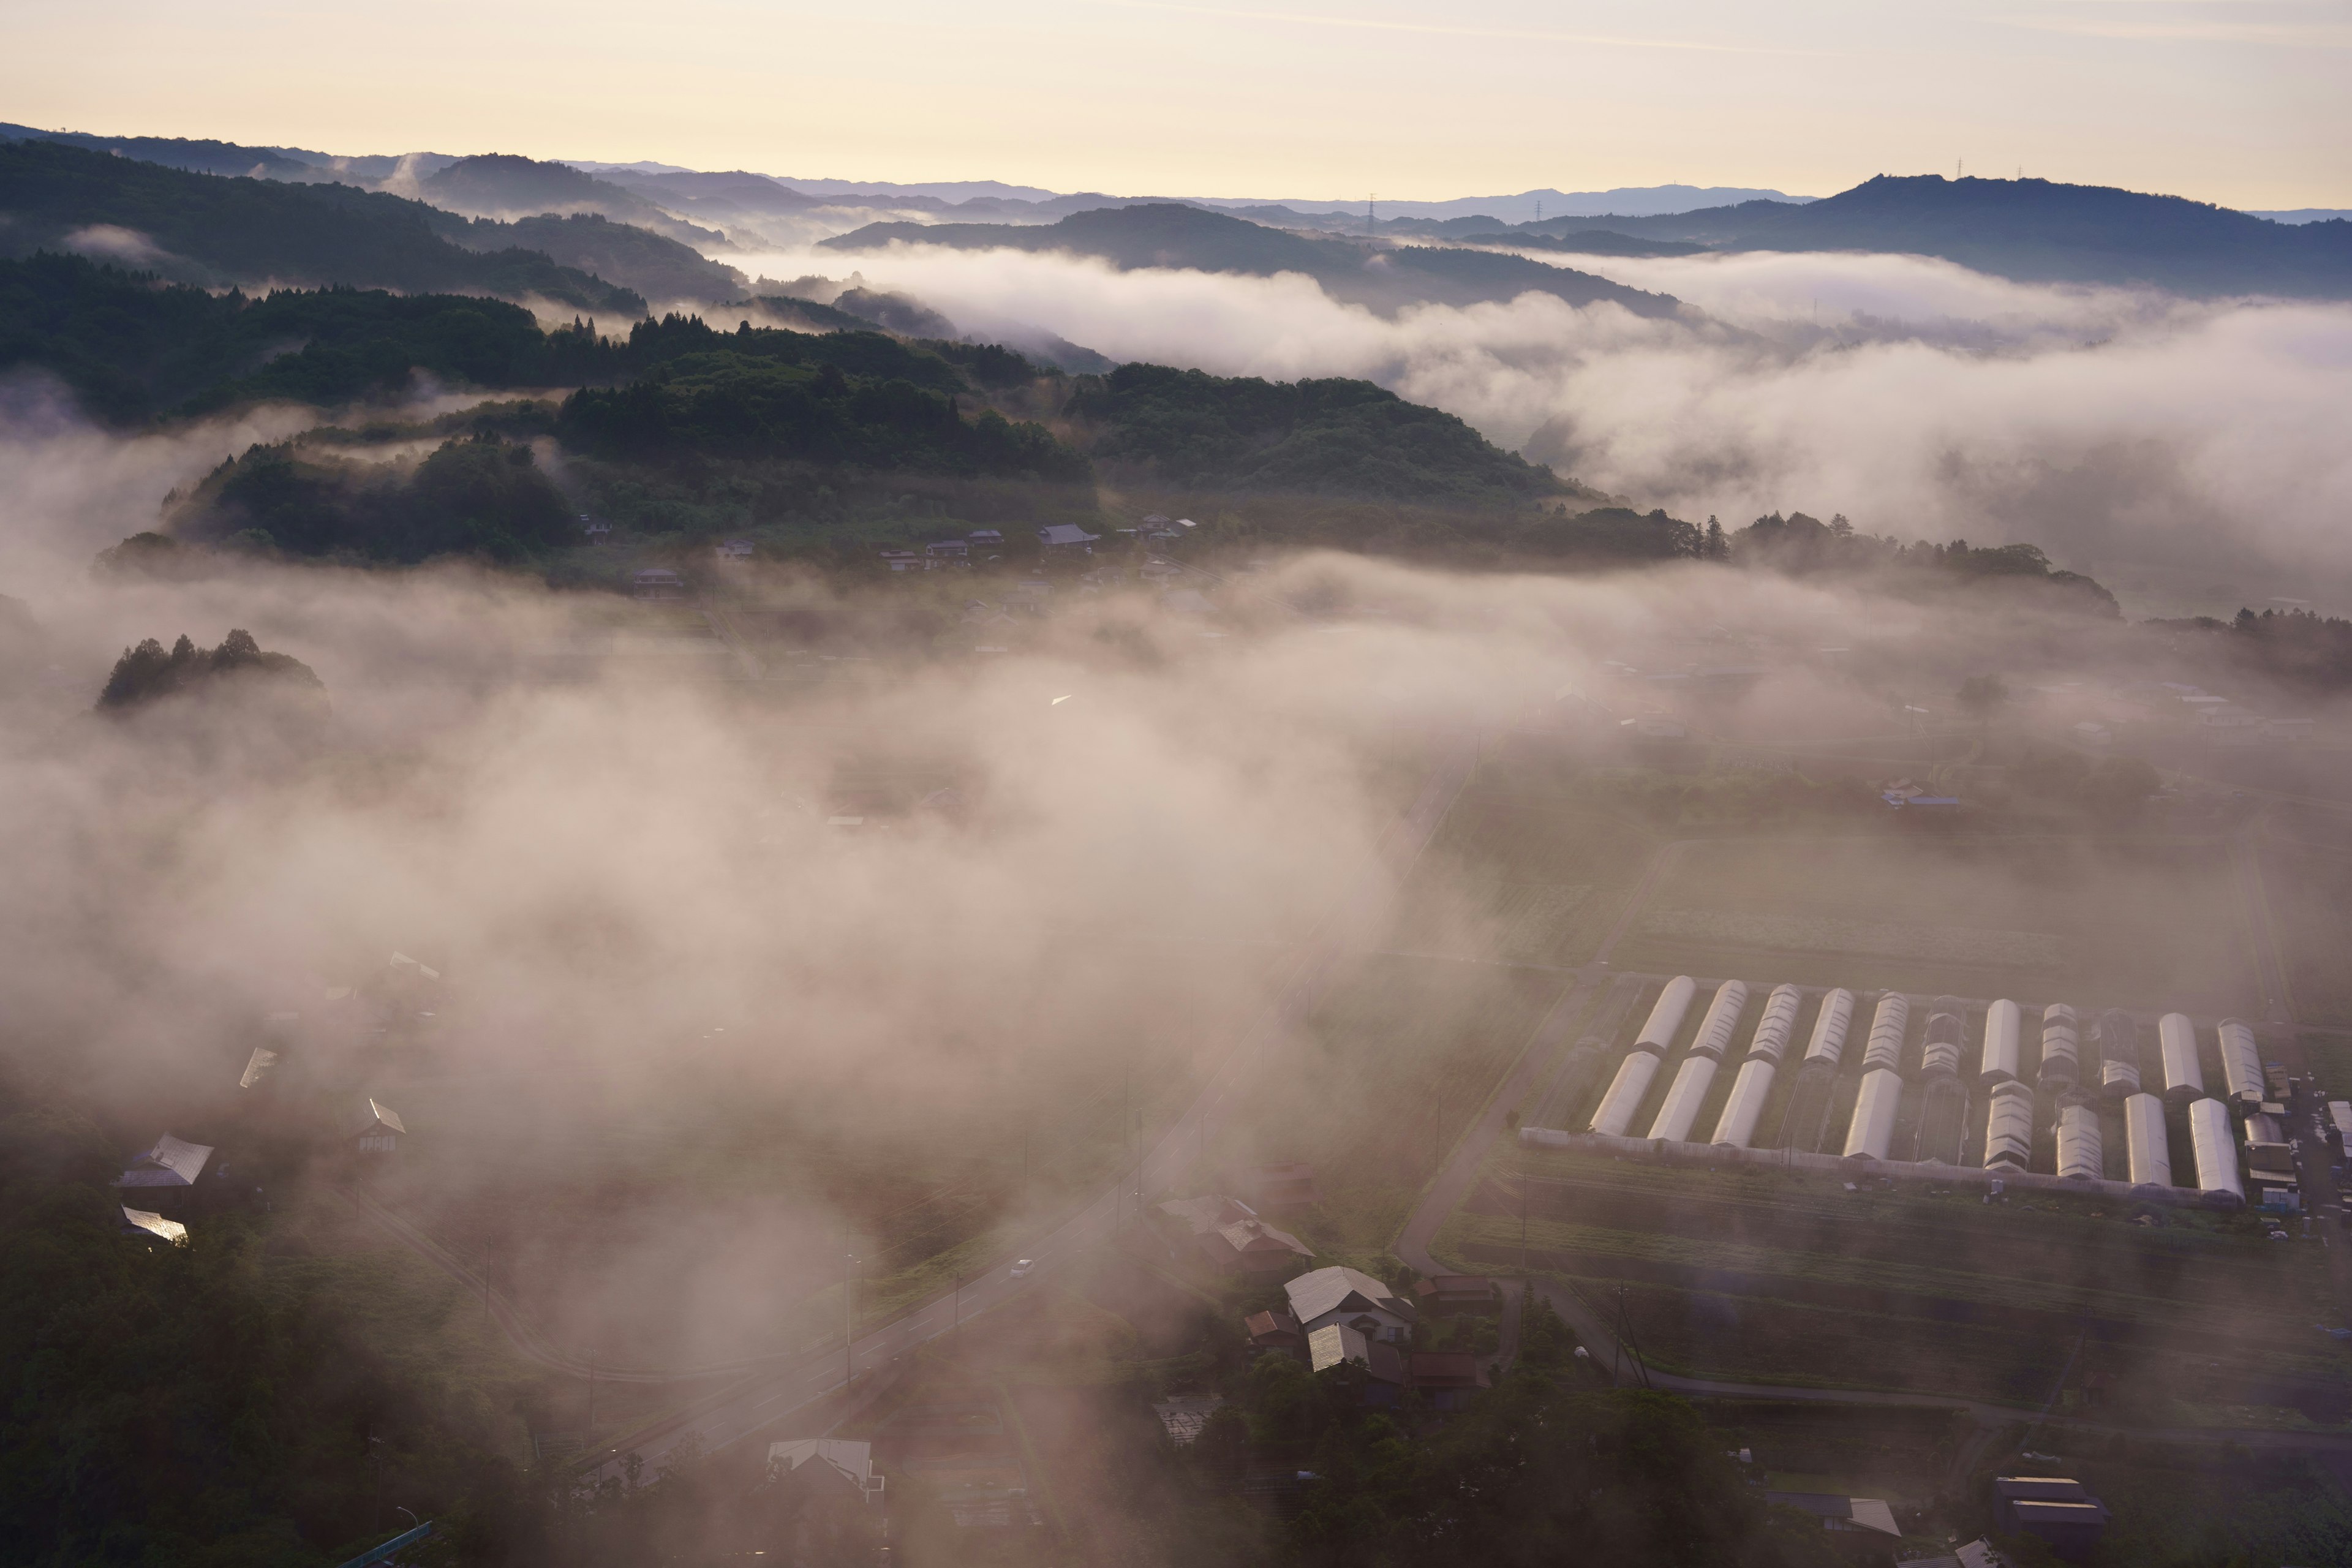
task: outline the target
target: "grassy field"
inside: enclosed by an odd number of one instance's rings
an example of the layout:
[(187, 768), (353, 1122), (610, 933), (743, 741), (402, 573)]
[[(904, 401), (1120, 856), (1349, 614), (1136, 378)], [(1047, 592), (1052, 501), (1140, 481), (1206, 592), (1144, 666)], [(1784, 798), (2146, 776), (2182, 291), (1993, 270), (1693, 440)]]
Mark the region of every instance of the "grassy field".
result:
[(1003, 1029), (1033, 1032), (1030, 1050), (975, 1038), (970, 1047), (1006, 1064), (955, 1095), (858, 1091), (838, 1083), (803, 1096), (759, 1086), (720, 1062), (698, 1076), (690, 1041), (657, 1098), (548, 1115), (545, 1085), (529, 1079), (446, 1078), (383, 1087), (412, 1131), (384, 1198), (464, 1258), (484, 1259), (499, 1289), (560, 1345), (630, 1366), (692, 1366), (809, 1348), (840, 1334), (845, 1252), (857, 1255), (856, 1318), (867, 1327), (1036, 1234), (1109, 1184), (1132, 1157), (1138, 1123), (1147, 1139), (1191, 1100), (1203, 1063), (1220, 1059), (1256, 1007), (1277, 952), (1170, 946), (1094, 1009), (1051, 990)]
[(1385, 1255), (1419, 1191), (1520, 1052), (1567, 980), (1558, 973), (1376, 954), (1342, 977), (1257, 1095), (1253, 1110), (1212, 1144), (1204, 1180), (1264, 1161), (1299, 1160), (1313, 1163), (1323, 1201), (1319, 1209), (1284, 1218), (1328, 1262), (1370, 1265)]
[(1484, 772), (1451, 811), (1406, 888), (1391, 945), (1400, 950), (1519, 963), (1573, 965), (1588, 959), (1618, 917), (1656, 847), (1654, 836), (1630, 822), (1549, 794), (1516, 792)]
[(2248, 1005), (2252, 964), (2225, 845), (2088, 838), (1860, 837), (1707, 841), (1681, 848), (1613, 956), (1620, 968), (1849, 987), (2072, 1001), (2080, 1005), (2147, 1005), (2208, 1014), (2234, 1012)]
[(2261, 845), (2259, 859), (2264, 898), (2269, 907), (2272, 931), (2297, 1018), (2302, 1022), (2339, 1026), (2352, 1026), (2352, 968), (2343, 963), (2347, 936), (2352, 934), (2352, 851), (2296, 841), (2270, 840)]
[[(2316, 1245), (2266, 1243), (2252, 1216), (2179, 1212), (2159, 1228), (2139, 1226), (2122, 1207), (2060, 1194), (1987, 1206), (1969, 1194), (1845, 1192), (1834, 1178), (1771, 1172), (1714, 1172), (1550, 1151), (1530, 1156), (1526, 1235), (1530, 1266), (1570, 1280), (1611, 1317), (1622, 1288), (1625, 1312), (1641, 1349), (1670, 1370), (1787, 1383), (1885, 1388), (2012, 1402), (2047, 1399), (2079, 1335), (2085, 1346), (2074, 1377), (2093, 1396), (2171, 1415), (2179, 1405), (2307, 1405), (2339, 1421), (2352, 1380), (2352, 1357), (2310, 1327), (2332, 1313), (2324, 1257)], [(1441, 1255), (1468, 1269), (1516, 1266), (1521, 1234), (1514, 1150), (1498, 1153), (1485, 1184), (1439, 1236)]]

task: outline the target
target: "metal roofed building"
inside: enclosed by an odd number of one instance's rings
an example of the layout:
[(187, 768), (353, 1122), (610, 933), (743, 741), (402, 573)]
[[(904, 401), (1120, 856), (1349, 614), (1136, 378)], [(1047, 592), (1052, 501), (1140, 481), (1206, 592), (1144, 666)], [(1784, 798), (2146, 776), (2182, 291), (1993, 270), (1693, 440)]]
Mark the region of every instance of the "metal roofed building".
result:
[(1993, 1503), (1998, 1533), (2032, 1535), (2062, 1554), (2085, 1552), (2096, 1544), (2111, 1515), (2108, 1510), (2076, 1479), (2060, 1477), (2000, 1477), (1993, 1481)]
[(1895, 1540), (1904, 1533), (1896, 1524), (1890, 1505), (1883, 1500), (1802, 1492), (1767, 1492), (1765, 1500), (1771, 1505), (1799, 1510), (1818, 1518), (1826, 1531), (1836, 1533), (1855, 1532)]
[(127, 1237), (162, 1241), (177, 1246), (186, 1246), (188, 1234), (186, 1226), (151, 1211), (133, 1209), (124, 1205), (121, 1209), (122, 1233)]
[(1255, 1273), (1273, 1272), (1316, 1255), (1295, 1236), (1266, 1225), (1250, 1206), (1230, 1197), (1202, 1196), (1161, 1203), (1159, 1211), (1187, 1224), (1197, 1245), (1215, 1266), (1224, 1270)]
[(1308, 1336), (1311, 1346), (1315, 1331), (1331, 1324), (1344, 1324), (1371, 1338), (1394, 1342), (1406, 1337), (1418, 1314), (1414, 1306), (1378, 1279), (1352, 1268), (1336, 1266), (1314, 1270), (1288, 1281), (1285, 1288), (1292, 1313)]
[(399, 1138), (405, 1135), (405, 1127), (398, 1114), (371, 1098), (362, 1098), (339, 1118), (339, 1133), (356, 1153), (390, 1153), (397, 1150)]
[(772, 1477), (798, 1471), (804, 1465), (815, 1463), (856, 1489), (869, 1504), (884, 1492), (886, 1478), (874, 1474), (870, 1442), (825, 1438), (803, 1438), (772, 1442), (768, 1449), (768, 1472)]
[(1035, 531), (1041, 545), (1050, 550), (1074, 548), (1091, 554), (1091, 545), (1101, 537), (1087, 531), (1076, 524), (1045, 525)]
[(147, 1151), (132, 1158), (115, 1184), (122, 1189), (184, 1191), (194, 1187), (215, 1151), (215, 1147), (194, 1144), (165, 1133)]
[(1404, 1359), (1393, 1345), (1372, 1338), (1349, 1325), (1334, 1323), (1314, 1331), (1307, 1337), (1310, 1364), (1318, 1373), (1348, 1363), (1361, 1365), (1369, 1375), (1363, 1394), (1366, 1403), (1383, 1405), (1393, 1403), (1405, 1381)]

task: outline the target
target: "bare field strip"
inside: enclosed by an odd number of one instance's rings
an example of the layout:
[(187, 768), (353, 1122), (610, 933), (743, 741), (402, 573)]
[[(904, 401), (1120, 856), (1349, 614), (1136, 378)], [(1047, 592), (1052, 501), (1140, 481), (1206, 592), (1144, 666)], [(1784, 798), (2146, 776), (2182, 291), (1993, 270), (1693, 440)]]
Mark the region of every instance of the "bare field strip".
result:
[[(1677, 1371), (1833, 1386), (1874, 1386), (2004, 1399), (2044, 1397), (2075, 1333), (2086, 1333), (2103, 1376), (2132, 1380), (2157, 1402), (2293, 1403), (2244, 1391), (2296, 1387), (2325, 1406), (2352, 1394), (2352, 1355), (2312, 1329), (2330, 1300), (2325, 1258), (2316, 1246), (2267, 1244), (2250, 1216), (2185, 1213), (2153, 1229), (2128, 1223), (2120, 1206), (2063, 1196), (1988, 1207), (1963, 1197), (1844, 1192), (1835, 1179), (1775, 1173), (1708, 1173), (1569, 1153), (1513, 1151), (1489, 1161), (1485, 1180), (1438, 1236), (1439, 1255), (1472, 1270), (1517, 1265), (1524, 1229), (1529, 1267), (1570, 1279), (1610, 1312), (1620, 1289), (1643, 1350)], [(1522, 1167), (1531, 1178), (1523, 1222), (1517, 1184)]]
[(2086, 1006), (2126, 1005), (2222, 1015), (2255, 1010), (2252, 949), (2226, 845), (2219, 841), (1872, 838), (1698, 841), (1681, 846), (1614, 957), (1626, 969), (1925, 994), (2061, 997)]

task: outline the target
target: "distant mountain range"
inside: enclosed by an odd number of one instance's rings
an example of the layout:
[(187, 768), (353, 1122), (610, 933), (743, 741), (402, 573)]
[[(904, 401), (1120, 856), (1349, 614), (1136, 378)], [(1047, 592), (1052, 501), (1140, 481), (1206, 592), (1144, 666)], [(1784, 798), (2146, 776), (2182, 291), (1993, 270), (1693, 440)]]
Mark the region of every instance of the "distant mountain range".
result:
[(1672, 315), (1679, 302), (1571, 269), (1493, 252), (1453, 247), (1386, 247), (1300, 235), (1195, 206), (1159, 204), (1093, 210), (1072, 215), (1051, 226), (878, 223), (823, 241), (824, 247), (851, 252), (882, 249), (898, 241), (961, 248), (1052, 251), (1101, 258), (1121, 268), (1170, 268), (1265, 277), (1287, 272), (1310, 276), (1333, 298), (1388, 313), (1414, 303), (1465, 304), (1507, 300), (1528, 292), (1550, 293), (1578, 306), (1608, 300), (1645, 317)]
[[(1865, 251), (1933, 256), (2016, 280), (2152, 286), (2188, 294), (2352, 298), (2352, 224), (2336, 209), (2300, 209), (2266, 217), (2173, 197), (2042, 181), (1880, 176), (1827, 199), (1688, 184), (1382, 205), (1370, 225), (1348, 204), (1076, 195), (989, 181), (907, 184), (777, 178), (750, 171), (698, 172), (660, 163), (562, 163), (501, 154), (332, 155), (301, 149), (153, 137), (110, 137), (0, 125), (0, 146), (59, 143), (134, 164), (324, 191), (373, 188), (383, 200), (404, 198), (436, 237), (462, 250), (513, 257), (534, 251), (554, 268), (659, 300), (715, 302), (743, 298), (750, 285), (713, 254), (823, 240), (836, 249), (875, 248), (896, 241), (1097, 254), (1123, 267), (1170, 265), (1233, 272), (1307, 271), (1336, 297), (1388, 310), (1419, 300), (1465, 304), (1536, 289), (1580, 303), (1608, 298), (1647, 314), (1672, 310), (1675, 302), (1561, 267), (1496, 253), (1502, 245), (1571, 257), (1625, 258), (1748, 251)], [(121, 205), (85, 200), (78, 224), (53, 233), (19, 218), (0, 248), (56, 242), (64, 232), (121, 228), (146, 240), (99, 237), (94, 248), (136, 263), (141, 242), (204, 266), (206, 258), (153, 235)], [(484, 287), (486, 263), (427, 266), (413, 254), (400, 266), (431, 274), (420, 288)], [(224, 247), (209, 278), (246, 279), (260, 254), (217, 231), (205, 242)], [(536, 293), (562, 301), (586, 300), (594, 292), (551, 273)], [(373, 266), (370, 279), (397, 288), (386, 257)], [(343, 215), (387, 211), (324, 196)]]
[(1881, 175), (1830, 198), (1801, 205), (1759, 201), (1665, 216), (1612, 215), (1591, 220), (1547, 221), (1539, 229), (1557, 237), (1581, 228), (1628, 238), (1696, 244), (1719, 251), (1790, 252), (1855, 251), (1932, 256), (2021, 281), (2150, 286), (2195, 296), (2258, 293), (2328, 298), (2352, 297), (2352, 222), (2337, 219), (2287, 225), (2182, 198), (2042, 181)]

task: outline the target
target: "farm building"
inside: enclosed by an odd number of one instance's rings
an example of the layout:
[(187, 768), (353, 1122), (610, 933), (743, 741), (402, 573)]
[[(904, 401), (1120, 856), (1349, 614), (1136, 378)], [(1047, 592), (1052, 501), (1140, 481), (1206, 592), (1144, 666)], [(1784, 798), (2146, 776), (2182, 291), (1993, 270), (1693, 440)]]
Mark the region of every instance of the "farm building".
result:
[(1193, 1242), (1213, 1267), (1229, 1273), (1262, 1274), (1283, 1271), (1315, 1254), (1293, 1235), (1266, 1225), (1250, 1206), (1230, 1197), (1202, 1196), (1162, 1203), (1159, 1211), (1189, 1227)]
[(1332, 1324), (1345, 1324), (1371, 1338), (1393, 1342), (1406, 1337), (1418, 1314), (1414, 1306), (1381, 1281), (1357, 1269), (1337, 1266), (1311, 1271), (1288, 1281), (1284, 1289), (1293, 1315), (1311, 1339), (1316, 1330)]
[(2002, 1169), (2023, 1173), (2030, 1169), (2033, 1141), (2034, 1096), (2032, 1090), (2014, 1080), (1996, 1084), (1990, 1094), (1983, 1165), (1987, 1169)]
[(2039, 1084), (2055, 1090), (2071, 1087), (2077, 1081), (2079, 1066), (2079, 1020), (2074, 1009), (2065, 1004), (2053, 1004), (2043, 1009), (2042, 1047), (2036, 1074)]
[(1750, 1147), (1776, 1072), (1771, 1058), (1753, 1055), (1742, 1066), (1722, 1110), (1711, 1142), (1740, 1149)]
[(1734, 980), (1719, 985), (1690, 1048), (1649, 1131), (1650, 1138), (1679, 1142), (1686, 1141), (1716, 1074), (1722, 1054), (1728, 1047), (1748, 993), (1746, 984)]
[(1986, 1083), (2015, 1079), (2021, 1075), (2021, 1012), (2015, 1001), (1999, 998), (1990, 1005), (1986, 1013), (1980, 1057), (1979, 1079)]
[(1253, 1352), (1282, 1351), (1303, 1356), (1306, 1345), (1305, 1334), (1297, 1321), (1286, 1310), (1276, 1309), (1248, 1314), (1244, 1321), (1244, 1331)]
[(151, 1244), (160, 1241), (175, 1246), (187, 1246), (188, 1232), (185, 1225), (164, 1217), (156, 1212), (121, 1207), (121, 1229), (124, 1236)]
[(1717, 990), (1690, 1048), (1693, 1053), (1709, 1055), (1719, 1060), (1730, 1045), (1738, 1016), (1747, 1003), (1748, 988), (1744, 983), (1734, 980), (1725, 982)]
[(1484, 1314), (1496, 1310), (1499, 1305), (1499, 1296), (1494, 1280), (1483, 1276), (1448, 1276), (1423, 1279), (1415, 1285), (1414, 1293), (1422, 1308), (1438, 1316), (1465, 1313)]
[(2141, 1090), (2140, 1051), (2137, 1026), (2122, 1009), (2108, 1009), (2101, 1015), (2096, 1027), (2101, 1065), (2100, 1089), (2107, 1099), (2120, 1100)]
[(239, 1089), (250, 1090), (262, 1086), (270, 1079), (281, 1058), (281, 1053), (257, 1046), (252, 1050), (246, 1067), (239, 1079)]
[(1890, 992), (1882, 996), (1875, 1010), (1862, 1064), (1864, 1074), (1878, 1070), (1895, 1071), (1899, 1068), (1909, 1015), (1909, 1002), (1902, 994)]
[(680, 574), (674, 570), (658, 568), (639, 569), (632, 576), (632, 596), (642, 601), (675, 601), (685, 597), (686, 585)]
[(137, 1196), (161, 1214), (175, 1216), (185, 1213), (194, 1201), (197, 1184), (215, 1152), (215, 1147), (190, 1143), (166, 1132), (150, 1149), (133, 1157), (113, 1185), (126, 1196)]
[(1367, 1373), (1361, 1396), (1365, 1404), (1382, 1407), (1395, 1404), (1405, 1377), (1403, 1356), (1393, 1344), (1383, 1342), (1345, 1324), (1332, 1324), (1310, 1331), (1307, 1337), (1309, 1363), (1317, 1373), (1350, 1363), (1360, 1367)]
[(1460, 1410), (1481, 1387), (1475, 1357), (1472, 1352), (1422, 1351), (1411, 1352), (1405, 1360), (1405, 1390), (1417, 1394), (1426, 1407), (1441, 1411)]
[(2228, 1110), (2221, 1101), (2210, 1098), (2194, 1101), (2187, 1110), (2199, 1189), (2208, 1201), (2236, 1206), (2243, 1204), (2246, 1193), (2239, 1170), (2235, 1142)]
[(1855, 998), (1851, 992), (1839, 988), (1824, 994), (1804, 1059), (1808, 1062), (1822, 1060), (1833, 1068), (1838, 1064), (1855, 1006)]
[(1969, 1097), (1956, 1075), (1945, 1069), (1926, 1076), (1921, 1110), (1913, 1142), (1913, 1158), (1918, 1162), (1958, 1166), (1965, 1136)]
[(2185, 1014), (2175, 1012), (2164, 1015), (2158, 1021), (2158, 1038), (2165, 1080), (2165, 1097), (2175, 1104), (2186, 1104), (2205, 1095), (2194, 1026)]
[(2171, 1186), (2172, 1180), (2163, 1101), (2154, 1094), (2141, 1093), (2125, 1101), (2125, 1116), (2130, 1181), (2137, 1185)]
[(1801, 994), (1796, 985), (1785, 984), (1773, 988), (1750, 1042), (1748, 1057), (1777, 1065), (1791, 1037), (1801, 1000)]
[(2096, 1181), (2104, 1179), (2105, 1166), (2102, 1131), (2095, 1106), (2079, 1101), (2072, 1101), (2061, 1106), (2056, 1135), (2057, 1153), (2057, 1174), (2064, 1178)]
[(1646, 1048), (1662, 1053), (1669, 1049), (1696, 994), (1696, 982), (1688, 975), (1674, 977), (1664, 985), (1635, 1041), (1635, 1048)]
[(2078, 1557), (2088, 1553), (2097, 1543), (2110, 1517), (2108, 1510), (2078, 1481), (2066, 1478), (2037, 1477), (2001, 1477), (1992, 1482), (1996, 1532), (2004, 1535), (2030, 1535), (2062, 1555)]
[(767, 1468), (770, 1478), (790, 1474), (812, 1464), (820, 1468), (817, 1473), (835, 1478), (869, 1503), (877, 1500), (885, 1489), (886, 1478), (874, 1472), (871, 1442), (826, 1438), (804, 1438), (772, 1442), (768, 1449)]
[(2220, 1049), (2230, 1097), (2244, 1104), (2259, 1103), (2264, 1097), (2265, 1086), (2261, 1054), (2252, 1028), (2240, 1019), (2225, 1018), (2218, 1026)]
[(1837, 1075), (1833, 1064), (1826, 1058), (1808, 1058), (1801, 1066), (1783, 1114), (1779, 1146), (1807, 1153), (1822, 1152), (1837, 1088)]
[(1880, 1068), (1864, 1072), (1843, 1151), (1844, 1158), (1884, 1162), (1888, 1158), (1903, 1086), (1901, 1078), (1891, 1068)]
[(1674, 1142), (1685, 1142), (1719, 1066), (1716, 1056), (1694, 1052), (1684, 1059), (1646, 1136)]
[(348, 1107), (339, 1119), (339, 1132), (350, 1152), (363, 1155), (388, 1155), (395, 1152), (406, 1131), (401, 1118), (393, 1110), (370, 1098), (362, 1098)]
[(1040, 527), (1035, 532), (1040, 545), (1049, 550), (1073, 550), (1090, 554), (1092, 543), (1097, 542), (1099, 536), (1088, 532), (1076, 525), (1061, 524)]
[(1764, 1499), (1768, 1505), (1788, 1508), (1814, 1516), (1833, 1537), (1858, 1538), (1853, 1544), (1866, 1548), (1875, 1546), (1882, 1560), (1889, 1544), (1899, 1542), (1903, 1533), (1895, 1521), (1890, 1505), (1883, 1500), (1816, 1493), (1767, 1492)]
[(1657, 1070), (1660, 1059), (1656, 1052), (1636, 1047), (1622, 1060), (1590, 1123), (1591, 1131), (1616, 1136), (1624, 1135)]

